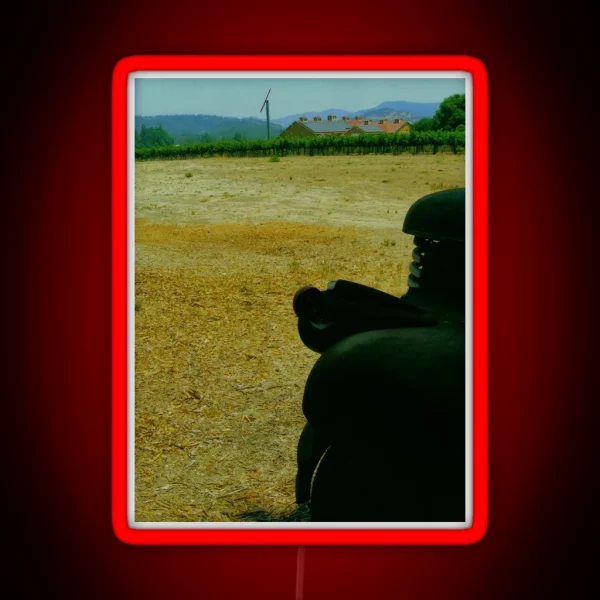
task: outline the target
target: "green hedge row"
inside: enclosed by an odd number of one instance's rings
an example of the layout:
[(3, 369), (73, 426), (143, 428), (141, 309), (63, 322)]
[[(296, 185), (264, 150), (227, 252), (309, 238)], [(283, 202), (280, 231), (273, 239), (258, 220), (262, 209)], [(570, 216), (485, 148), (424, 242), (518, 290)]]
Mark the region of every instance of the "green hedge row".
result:
[(176, 159), (221, 156), (234, 157), (263, 156), (360, 154), (418, 152), (434, 152), (445, 151), (457, 153), (465, 151), (465, 132), (454, 132), (438, 131), (436, 132), (412, 132), (405, 134), (393, 134), (283, 138), (279, 137), (271, 140), (233, 141), (226, 141), (137, 149), (135, 153), (136, 160)]

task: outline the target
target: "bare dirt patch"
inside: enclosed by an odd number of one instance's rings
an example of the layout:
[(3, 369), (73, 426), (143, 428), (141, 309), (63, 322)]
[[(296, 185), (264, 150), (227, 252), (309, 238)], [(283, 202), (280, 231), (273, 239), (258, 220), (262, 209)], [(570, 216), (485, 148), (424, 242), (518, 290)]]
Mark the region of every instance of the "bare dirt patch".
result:
[(262, 159), (205, 159), (136, 163), (135, 383), (136, 445), (136, 520), (141, 521), (182, 521), (305, 520), (307, 515), (294, 504), (295, 450), (304, 419), (301, 410), (302, 390), (309, 372), (318, 356), (301, 344), (290, 302), (299, 285), (312, 284), (322, 288), (333, 278), (351, 279), (399, 295), (404, 293), (412, 239), (401, 232), (402, 221), (410, 203), (437, 188), (464, 185), (464, 156), (441, 156), (293, 157), (274, 164)]
[(286, 157), (276, 164), (260, 158), (235, 159), (225, 158), (141, 162), (136, 164), (136, 214), (156, 222), (184, 224), (237, 223), (256, 223), (281, 220), (288, 222), (315, 223), (326, 225), (388, 228), (400, 231), (405, 211), (416, 199), (435, 190), (464, 184), (464, 156), (440, 155), (405, 155), (309, 157)]

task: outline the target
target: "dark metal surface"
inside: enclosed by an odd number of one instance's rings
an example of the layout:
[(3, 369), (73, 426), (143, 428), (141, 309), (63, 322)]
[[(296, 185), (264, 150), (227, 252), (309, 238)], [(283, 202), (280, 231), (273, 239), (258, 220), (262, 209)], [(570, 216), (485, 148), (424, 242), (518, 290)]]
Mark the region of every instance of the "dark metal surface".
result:
[(411, 206), (405, 218), (402, 231), (408, 234), (436, 240), (451, 240), (461, 242), (465, 242), (465, 189), (460, 188), (432, 193), (420, 199)]
[(303, 504), (309, 502), (311, 494), (311, 485), (314, 472), (321, 458), (326, 451), (330, 444), (330, 440), (325, 436), (318, 433), (316, 429), (307, 423), (302, 432), (298, 443), (297, 454), (296, 498), (296, 504)]
[(329, 283), (326, 292), (306, 287), (293, 298), (300, 337), (309, 348), (321, 354), (306, 381), (302, 407), (308, 423), (300, 439), (298, 451), (297, 501), (310, 501), (311, 521), (463, 521), (465, 513), (465, 239), (465, 190), (452, 190), (426, 196), (410, 207), (403, 230), (415, 236), (408, 292), (400, 298), (344, 279)]

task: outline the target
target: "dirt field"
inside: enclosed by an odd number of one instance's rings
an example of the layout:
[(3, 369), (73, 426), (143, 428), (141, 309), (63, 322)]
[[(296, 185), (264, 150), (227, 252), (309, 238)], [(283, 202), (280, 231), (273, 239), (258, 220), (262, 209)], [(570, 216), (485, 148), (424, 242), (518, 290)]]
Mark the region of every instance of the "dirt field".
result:
[(398, 295), (404, 294), (412, 239), (400, 231), (408, 207), (418, 198), (435, 190), (464, 185), (465, 156), (442, 155), (290, 157), (273, 164), (266, 159), (203, 159), (136, 163), (136, 325), (135, 409), (136, 521), (280, 521), (305, 519), (307, 515), (294, 504), (295, 450), (304, 421), (301, 409), (303, 385), (318, 355), (304, 347), (298, 336), (291, 302), (296, 289), (308, 283), (323, 289), (331, 279), (346, 278)]

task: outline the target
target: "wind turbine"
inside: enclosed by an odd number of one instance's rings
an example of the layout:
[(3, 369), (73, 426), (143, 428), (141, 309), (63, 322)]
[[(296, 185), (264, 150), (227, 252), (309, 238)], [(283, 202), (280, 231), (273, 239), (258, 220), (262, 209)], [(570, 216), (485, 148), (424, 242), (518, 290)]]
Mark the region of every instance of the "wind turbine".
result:
[(272, 88), (270, 88), (265, 99), (262, 107), (261, 108), (260, 112), (261, 114), (266, 105), (266, 109), (267, 129), (268, 140), (270, 140), (271, 134), (270, 127), (269, 106), (269, 102), (268, 97), (270, 93), (271, 89)]

